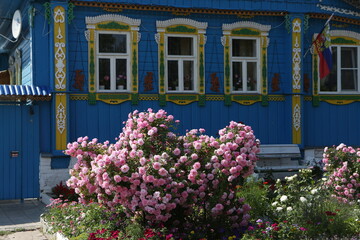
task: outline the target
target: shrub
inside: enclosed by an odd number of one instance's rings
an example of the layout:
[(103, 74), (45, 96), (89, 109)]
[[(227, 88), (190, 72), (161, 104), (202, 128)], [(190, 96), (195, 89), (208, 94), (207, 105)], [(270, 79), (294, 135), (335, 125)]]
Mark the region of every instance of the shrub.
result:
[(325, 165), (324, 169), (327, 171), (328, 178), (327, 185), (333, 192), (332, 196), (345, 203), (349, 203), (353, 204), (357, 202), (359, 205), (360, 201), (360, 182), (359, 178), (360, 170), (360, 148), (356, 150), (350, 146), (348, 147), (344, 144), (340, 144), (339, 146), (331, 148), (324, 148), (324, 155), (323, 162)]
[(134, 111), (129, 117), (117, 142), (113, 144), (106, 142), (102, 144), (95, 139), (88, 141), (88, 137), (80, 138), (76, 142), (69, 144), (65, 153), (78, 159), (74, 167), (70, 172), (71, 178), (66, 182), (80, 196), (79, 201), (84, 204), (94, 200), (111, 208), (122, 205), (129, 216), (135, 216), (136, 220), (149, 225), (164, 223), (175, 228), (185, 228), (202, 223), (208, 224), (209, 228), (226, 228), (246, 226), (250, 217), (248, 213), (251, 208), (235, 195), (235, 187), (243, 182), (245, 178), (253, 173), (258, 151), (258, 143), (250, 127), (240, 123), (232, 122), (226, 128), (219, 130), (219, 139), (204, 135), (204, 129), (188, 131), (185, 136), (178, 136), (172, 131), (178, 122), (173, 120), (173, 116), (167, 114), (163, 109), (155, 113), (150, 108), (147, 112)]
[(79, 196), (75, 193), (74, 189), (72, 189), (63, 184), (61, 180), (60, 183), (56, 185), (56, 186), (52, 188), (52, 192), (51, 193), (54, 197), (55, 198), (59, 198), (64, 201), (67, 200), (71, 202), (72, 201), (77, 201), (77, 200)]

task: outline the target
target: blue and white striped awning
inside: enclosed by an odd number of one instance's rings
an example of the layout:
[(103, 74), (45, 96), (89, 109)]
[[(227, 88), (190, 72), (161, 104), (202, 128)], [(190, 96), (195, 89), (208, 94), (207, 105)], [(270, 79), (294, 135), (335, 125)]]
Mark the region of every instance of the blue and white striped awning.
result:
[(50, 100), (51, 98), (51, 92), (50, 92), (48, 87), (35, 86), (29, 85), (0, 85), (0, 98), (3, 99), (12, 99), (23, 100), (27, 99), (36, 100)]

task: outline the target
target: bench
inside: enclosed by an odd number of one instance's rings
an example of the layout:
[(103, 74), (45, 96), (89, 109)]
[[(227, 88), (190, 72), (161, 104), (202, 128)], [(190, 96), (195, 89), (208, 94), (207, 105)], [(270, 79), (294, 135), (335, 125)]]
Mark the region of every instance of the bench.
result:
[(261, 174), (268, 172), (275, 173), (274, 177), (280, 178), (287, 175), (291, 175), (291, 172), (296, 172), (301, 169), (306, 168), (306, 166), (300, 165), (299, 161), (302, 156), (299, 148), (297, 144), (264, 144), (260, 146), (260, 152), (256, 155), (260, 158), (258, 159), (256, 171)]

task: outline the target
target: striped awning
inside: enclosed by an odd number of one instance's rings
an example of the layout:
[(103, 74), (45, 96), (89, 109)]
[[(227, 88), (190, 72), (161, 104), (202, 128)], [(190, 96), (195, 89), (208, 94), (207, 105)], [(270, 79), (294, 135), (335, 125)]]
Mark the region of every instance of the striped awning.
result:
[(24, 100), (47, 101), (51, 99), (51, 93), (48, 87), (35, 86), (29, 85), (0, 85), (0, 99), (3, 100)]

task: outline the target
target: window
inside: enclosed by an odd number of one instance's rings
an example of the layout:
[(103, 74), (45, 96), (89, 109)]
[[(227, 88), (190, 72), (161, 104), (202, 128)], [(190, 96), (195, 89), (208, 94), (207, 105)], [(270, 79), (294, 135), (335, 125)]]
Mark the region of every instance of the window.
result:
[[(87, 30), (85, 35), (88, 42), (89, 70), (89, 91), (91, 97), (90, 104), (95, 104), (96, 100), (101, 100), (112, 103), (121, 101), (118, 99), (112, 99), (109, 97), (104, 97), (103, 93), (117, 92), (124, 96), (122, 100), (132, 100), (134, 103), (137, 102), (137, 94), (129, 94), (132, 93), (138, 93), (138, 43), (141, 37), (139, 32), (139, 27), (141, 23), (141, 19), (135, 19), (116, 14), (106, 14), (93, 17), (86, 17)], [(102, 93), (100, 95), (92, 94), (96, 92)], [(96, 97), (101, 96), (101, 98)]]
[(126, 91), (129, 89), (130, 83), (128, 79), (130, 66), (130, 61), (129, 46), (128, 41), (129, 35), (124, 33), (120, 34), (116, 33), (110, 33), (98, 32), (97, 35), (98, 39), (97, 44), (98, 53), (97, 51), (98, 81), (98, 91)]
[[(204, 46), (206, 42), (206, 38), (205, 34), (207, 26), (207, 22), (200, 22), (184, 18), (176, 18), (163, 21), (156, 21), (157, 31), (156, 38), (159, 48), (158, 47), (159, 59), (159, 87), (160, 99), (164, 99), (165, 93), (183, 93), (205, 95), (205, 79), (204, 75), (205, 63), (204, 61), (205, 57)], [(164, 104), (162, 100), (160, 104)]]
[(333, 66), (331, 70), (330, 74), (320, 80), (320, 91), (323, 93), (355, 93), (359, 92), (359, 60), (360, 46), (342, 45), (332, 45), (332, 54)]
[(231, 70), (232, 88), (232, 92), (258, 92), (259, 86), (258, 82), (260, 66), (259, 51), (259, 43), (258, 39), (232, 38), (231, 43), (232, 50), (231, 51)]
[(196, 59), (194, 50), (196, 45), (197, 45), (195, 37), (179, 36), (173, 36), (169, 35), (171, 36), (167, 36), (167, 43), (166, 41), (167, 49), (166, 59), (167, 69), (167, 92), (177, 91), (184, 92), (197, 90), (194, 82), (194, 77), (197, 76), (196, 67)]
[[(221, 42), (224, 47), (224, 81), (225, 103), (226, 105), (230, 105), (232, 101), (241, 101), (241, 96), (234, 96), (244, 94), (262, 95), (265, 96), (268, 94), (267, 85), (267, 50), (270, 39), (268, 37), (271, 26), (248, 21), (241, 21), (228, 24), (222, 24), (223, 34)], [(263, 100), (264, 105), (266, 100)]]

